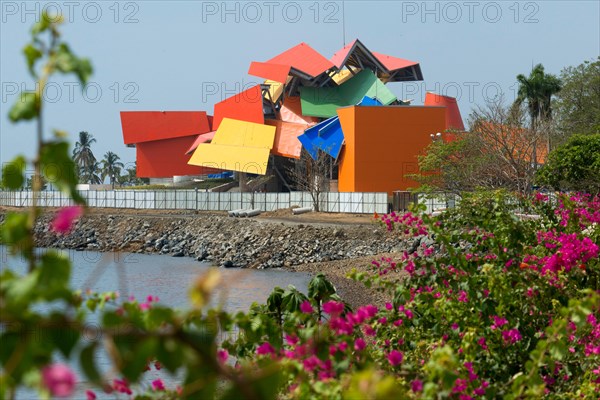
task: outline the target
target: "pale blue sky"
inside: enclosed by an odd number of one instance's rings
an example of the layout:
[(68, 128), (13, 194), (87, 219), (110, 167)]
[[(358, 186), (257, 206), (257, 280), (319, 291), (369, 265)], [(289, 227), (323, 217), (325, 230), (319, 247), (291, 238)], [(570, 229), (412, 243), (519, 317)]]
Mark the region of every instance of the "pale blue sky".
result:
[(415, 104), (422, 104), (426, 90), (458, 97), (464, 120), (473, 107), (502, 90), (508, 100), (514, 100), (515, 75), (529, 72), (533, 63), (543, 63), (547, 71), (558, 74), (563, 67), (578, 64), (600, 55), (600, 1), (476, 1), (438, 2), (406, 1), (345, 1), (313, 1), (202, 2), (198, 1), (77, 1), (31, 2), (1, 0), (0, 79), (2, 86), (0, 109), (0, 162), (6, 162), (21, 152), (32, 157), (35, 126), (31, 123), (10, 124), (6, 116), (19, 88), (33, 89), (21, 51), (29, 36), (29, 29), (35, 19), (35, 10), (45, 7), (62, 12), (68, 22), (63, 29), (65, 37), (77, 54), (91, 58), (95, 69), (91, 85), (84, 97), (72, 77), (56, 79), (47, 92), (46, 121), (47, 135), (53, 127), (68, 131), (73, 139), (81, 129), (92, 133), (97, 140), (93, 150), (99, 160), (107, 150), (115, 151), (126, 163), (134, 162), (136, 150), (123, 146), (119, 115), (121, 110), (205, 110), (211, 114), (214, 103), (259, 80), (246, 74), (250, 62), (266, 60), (300, 42), (306, 42), (328, 58), (343, 45), (345, 24), (346, 43), (357, 37), (372, 50), (420, 62), (425, 82), (388, 85), (400, 99), (413, 98)]

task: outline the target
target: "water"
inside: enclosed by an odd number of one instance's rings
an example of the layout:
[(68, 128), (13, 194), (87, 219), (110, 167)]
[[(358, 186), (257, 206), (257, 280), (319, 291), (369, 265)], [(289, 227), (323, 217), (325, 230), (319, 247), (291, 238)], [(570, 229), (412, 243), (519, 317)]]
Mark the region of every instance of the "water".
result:
[[(123, 299), (133, 295), (139, 300), (144, 300), (148, 295), (159, 296), (161, 304), (182, 309), (189, 308), (188, 289), (195, 279), (200, 276), (210, 268), (210, 264), (197, 262), (191, 258), (178, 258), (162, 255), (150, 255), (131, 253), (103, 253), (88, 251), (60, 250), (68, 255), (72, 263), (71, 288), (84, 291), (88, 289), (99, 292), (110, 291), (118, 291)], [(308, 274), (276, 270), (221, 269), (221, 282), (214, 295), (213, 304), (220, 304), (222, 299), (224, 308), (229, 311), (247, 310), (252, 302), (265, 302), (272, 289), (276, 286), (285, 287), (290, 283), (305, 293), (309, 279)], [(27, 267), (24, 260), (7, 256), (6, 247), (0, 246), (0, 252), (2, 260), (0, 270), (7, 268), (23, 273)]]
[[(161, 304), (181, 309), (189, 309), (188, 290), (195, 279), (211, 268), (210, 264), (198, 262), (190, 258), (177, 258), (161, 255), (149, 255), (130, 253), (103, 253), (87, 251), (60, 250), (68, 255), (72, 263), (71, 288), (85, 291), (89, 289), (97, 292), (118, 291), (124, 300), (131, 295), (142, 302), (148, 295), (158, 296)], [(272, 289), (276, 286), (284, 288), (290, 283), (305, 293), (310, 277), (303, 273), (295, 273), (279, 270), (255, 270), (221, 269), (221, 281), (211, 300), (213, 306), (221, 306), (229, 312), (246, 311), (253, 302), (264, 303)], [(7, 268), (22, 273), (26, 270), (25, 260), (8, 256), (6, 247), (0, 246), (0, 270)], [(177, 383), (177, 379), (166, 375), (163, 371), (158, 372), (154, 370), (145, 374), (145, 385), (160, 376), (168, 387), (172, 387)], [(108, 371), (111, 366), (106, 354), (98, 354), (97, 362), (101, 371)], [(89, 384), (83, 381), (78, 384), (75, 398), (85, 398), (84, 393)], [(17, 399), (34, 399), (38, 395), (27, 390), (17, 392)], [(99, 398), (114, 398), (114, 394), (108, 397), (95, 390)], [(77, 374), (81, 377), (77, 363), (71, 364)], [(96, 318), (92, 316), (88, 321), (93, 322)]]

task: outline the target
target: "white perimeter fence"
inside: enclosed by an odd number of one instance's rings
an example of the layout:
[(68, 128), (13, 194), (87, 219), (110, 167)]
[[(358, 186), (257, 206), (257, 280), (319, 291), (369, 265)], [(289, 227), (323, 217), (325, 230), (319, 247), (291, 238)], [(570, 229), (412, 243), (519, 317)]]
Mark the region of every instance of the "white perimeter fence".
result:
[[(293, 206), (306, 207), (313, 207), (313, 201), (309, 192), (274, 193), (225, 193), (190, 190), (108, 190), (100, 191), (78, 191), (86, 201), (89, 207), (111, 208), (148, 209), (226, 211), (237, 209), (259, 209), (263, 211), (270, 211), (288, 208)], [(348, 193), (330, 192), (321, 194), (320, 210), (326, 212), (353, 213), (363, 213), (367, 214), (388, 212), (388, 193)], [(0, 206), (25, 207), (30, 206), (32, 202), (32, 191), (0, 191)], [(62, 207), (73, 204), (70, 198), (62, 192), (56, 191), (44, 191), (40, 193), (38, 204), (42, 207)]]

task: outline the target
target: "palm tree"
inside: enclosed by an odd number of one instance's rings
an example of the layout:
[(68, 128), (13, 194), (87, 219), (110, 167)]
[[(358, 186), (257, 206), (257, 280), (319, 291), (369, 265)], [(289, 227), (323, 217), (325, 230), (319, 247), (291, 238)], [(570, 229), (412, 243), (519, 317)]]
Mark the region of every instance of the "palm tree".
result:
[(91, 149), (91, 145), (97, 141), (92, 135), (85, 131), (81, 131), (79, 134), (79, 140), (75, 143), (75, 147), (73, 151), (73, 159), (78, 166), (81, 180), (84, 183), (91, 183), (90, 178), (95, 172), (94, 167), (96, 163), (96, 159)]
[(102, 182), (99, 174), (100, 170), (100, 166), (98, 162), (94, 160), (94, 163), (88, 166), (80, 168), (80, 181), (90, 184), (101, 184)]
[(537, 123), (540, 119), (545, 120), (551, 119), (552, 110), (551, 109), (551, 97), (560, 91), (561, 87), (561, 82), (559, 78), (552, 74), (546, 74), (542, 64), (537, 64), (532, 70), (528, 78), (521, 74), (517, 75), (519, 86), (516, 104), (519, 105), (526, 101), (529, 113), (531, 119), (532, 129), (536, 128)]
[[(551, 100), (552, 96), (560, 91), (561, 87), (561, 82), (559, 78), (552, 74), (546, 74), (542, 64), (536, 64), (530, 73), (529, 78), (520, 73), (517, 77), (519, 85), (517, 97), (514, 105), (519, 106), (526, 101), (531, 123), (531, 130), (535, 133), (539, 125), (539, 121), (546, 122), (550, 121), (552, 117)], [(534, 142), (532, 158), (537, 166), (537, 152), (536, 145)], [(550, 153), (550, 135), (547, 131), (547, 153)]]
[(124, 168), (124, 164), (119, 161), (120, 157), (114, 153), (109, 150), (105, 155), (102, 161), (101, 176), (103, 182), (107, 175), (110, 179), (110, 183), (114, 185), (116, 177), (120, 176), (120, 171)]

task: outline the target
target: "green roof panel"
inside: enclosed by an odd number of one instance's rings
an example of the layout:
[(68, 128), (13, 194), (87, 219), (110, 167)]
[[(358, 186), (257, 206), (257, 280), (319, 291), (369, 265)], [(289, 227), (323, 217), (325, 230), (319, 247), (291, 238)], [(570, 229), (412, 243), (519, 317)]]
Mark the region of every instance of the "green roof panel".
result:
[(328, 118), (336, 115), (337, 108), (358, 104), (366, 96), (372, 98), (376, 98), (384, 105), (388, 105), (397, 100), (397, 98), (373, 72), (369, 70), (363, 70), (340, 86), (324, 88), (306, 87), (300, 88), (302, 115)]

